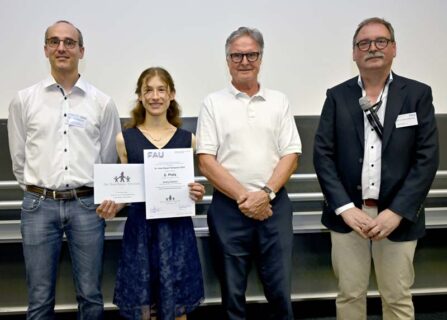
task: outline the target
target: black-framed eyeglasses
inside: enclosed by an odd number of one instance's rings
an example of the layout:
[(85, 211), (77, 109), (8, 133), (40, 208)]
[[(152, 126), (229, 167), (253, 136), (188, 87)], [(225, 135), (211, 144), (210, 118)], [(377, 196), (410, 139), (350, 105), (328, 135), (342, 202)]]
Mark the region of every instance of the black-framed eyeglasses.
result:
[(64, 47), (68, 49), (73, 49), (77, 46), (76, 45), (78, 42), (70, 38), (60, 39), (56, 37), (51, 37), (53, 38), (47, 38), (46, 40), (46, 44), (51, 48), (56, 48), (59, 46), (60, 42), (63, 42)]
[(229, 56), (232, 62), (237, 63), (241, 63), (245, 56), (249, 62), (254, 62), (258, 60), (261, 54), (259, 53), (261, 52), (249, 52), (247, 53), (230, 53)]
[(382, 50), (386, 48), (390, 42), (394, 42), (393, 40), (385, 38), (377, 38), (379, 39), (371, 40), (362, 40), (358, 42), (355, 44), (361, 52), (362, 51), (368, 51), (370, 48), (372, 43), (374, 43), (375, 47), (379, 50)]

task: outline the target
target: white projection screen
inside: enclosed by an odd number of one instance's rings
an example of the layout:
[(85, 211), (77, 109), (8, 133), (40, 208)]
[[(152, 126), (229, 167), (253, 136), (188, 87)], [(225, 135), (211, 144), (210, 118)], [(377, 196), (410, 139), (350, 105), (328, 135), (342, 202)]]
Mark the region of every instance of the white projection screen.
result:
[(427, 83), (432, 87), (436, 113), (447, 113), (447, 91), (446, 87), (447, 63), (447, 0), (380, 0), (372, 1), (356, 0), (242, 0), (238, 1), (190, 0), (153, 1), (149, 0), (0, 0), (0, 91), (0, 118), (7, 118), (9, 103), (16, 91), (29, 86), (48, 76), (49, 66), (43, 52), (44, 32), (47, 26), (60, 19), (71, 21), (83, 31), (86, 52), (79, 68), (83, 77), (114, 98), (122, 117), (127, 117), (136, 97), (134, 93), (137, 78), (143, 69), (152, 66), (163, 66), (172, 74), (177, 86), (177, 99), (182, 106), (183, 116), (194, 117), (198, 115), (202, 99), (209, 93), (227, 86), (229, 79), (224, 52), (224, 43), (227, 36), (239, 26), (257, 27), (265, 37), (265, 51), (260, 79), (264, 86), (280, 90), (288, 95), (294, 115), (320, 115), (326, 89), (358, 74), (352, 59), (352, 36), (360, 20), (374, 16), (385, 18), (392, 23), (396, 31), (397, 53), (393, 69), (398, 74)]

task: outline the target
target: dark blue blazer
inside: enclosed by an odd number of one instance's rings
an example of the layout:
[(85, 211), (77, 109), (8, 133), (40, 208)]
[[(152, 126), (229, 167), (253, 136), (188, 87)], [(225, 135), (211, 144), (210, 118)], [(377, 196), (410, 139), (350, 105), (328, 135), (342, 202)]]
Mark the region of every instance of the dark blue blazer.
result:
[[(388, 237), (391, 241), (405, 241), (418, 239), (425, 234), (425, 216), (423, 204), (437, 170), (439, 161), (438, 136), (433, 104), (431, 88), (425, 84), (393, 74), (393, 80), (390, 84), (385, 114), (382, 144), (381, 182), (378, 203), (379, 212), (388, 208), (403, 217), (400, 224)], [(343, 233), (353, 231), (341, 218), (335, 214), (335, 209), (352, 202), (360, 209), (362, 204), (362, 196), (361, 177), (364, 153), (364, 117), (358, 101), (362, 93), (355, 77), (328, 90), (314, 142), (314, 165), (325, 199), (323, 206), (322, 223), (331, 230)], [(418, 125), (400, 128), (396, 128), (395, 123), (399, 114), (417, 113)]]

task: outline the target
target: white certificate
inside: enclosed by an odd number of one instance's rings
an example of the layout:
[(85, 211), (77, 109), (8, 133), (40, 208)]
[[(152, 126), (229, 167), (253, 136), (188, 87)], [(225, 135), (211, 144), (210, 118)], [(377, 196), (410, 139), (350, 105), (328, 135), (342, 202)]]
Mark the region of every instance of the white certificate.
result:
[(146, 195), (146, 218), (149, 219), (178, 217), (195, 215), (195, 203), (189, 196), (189, 190), (188, 183), (194, 182), (193, 152), (191, 148), (184, 148), (180, 149), (158, 149), (144, 150), (145, 191)]
[(95, 204), (99, 204), (104, 200), (112, 200), (118, 203), (145, 202), (144, 181), (144, 164), (94, 164), (94, 200)]

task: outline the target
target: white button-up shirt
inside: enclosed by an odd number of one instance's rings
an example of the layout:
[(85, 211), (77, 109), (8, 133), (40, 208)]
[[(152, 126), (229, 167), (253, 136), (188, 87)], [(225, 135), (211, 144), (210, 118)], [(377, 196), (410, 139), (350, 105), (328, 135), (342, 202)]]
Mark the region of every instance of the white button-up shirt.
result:
[(121, 130), (118, 112), (112, 99), (87, 82), (79, 78), (71, 92), (66, 92), (50, 77), (26, 89), (19, 91), (10, 104), (9, 110), (8, 127), (9, 144), (14, 174), (22, 189), (27, 185), (34, 185), (45, 188), (60, 190), (76, 188), (82, 186), (93, 186), (93, 163), (115, 163), (117, 159), (115, 140), (116, 135)]
[[(379, 136), (378, 136), (368, 120), (364, 112), (364, 154), (362, 170), (362, 199), (378, 199), (379, 197), (381, 178), (381, 162), (382, 142)], [(387, 101), (389, 86), (393, 79), (391, 72), (389, 78), (377, 100), (372, 104), (374, 104), (382, 100), (382, 104), (377, 113), (381, 123), (384, 125), (384, 118)], [(348, 209), (354, 207), (354, 204), (351, 202), (335, 210), (336, 214), (339, 214)], [(362, 90), (362, 96), (367, 96), (360, 75), (358, 78), (358, 84)]]
[[(364, 141), (364, 155), (362, 171), (362, 199), (378, 199), (379, 195), (381, 179), (381, 156), (382, 142), (380, 138), (376, 133), (367, 118), (364, 112), (364, 130), (365, 134)], [(382, 104), (377, 113), (380, 122), (384, 125), (384, 118), (387, 101), (389, 84), (392, 82), (392, 73), (390, 77), (378, 98), (376, 103), (382, 100)], [(366, 95), (362, 82), (359, 76), (358, 84), (362, 89), (362, 96)]]

